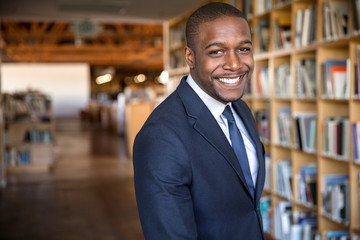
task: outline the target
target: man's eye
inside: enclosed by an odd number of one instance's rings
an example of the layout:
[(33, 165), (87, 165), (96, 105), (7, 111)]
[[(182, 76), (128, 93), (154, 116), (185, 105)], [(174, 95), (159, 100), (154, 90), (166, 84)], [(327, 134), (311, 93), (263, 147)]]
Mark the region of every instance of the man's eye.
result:
[(210, 55), (219, 55), (223, 53), (223, 51), (221, 50), (214, 50), (210, 52)]
[(247, 52), (251, 51), (251, 48), (240, 48), (239, 51), (242, 52)]

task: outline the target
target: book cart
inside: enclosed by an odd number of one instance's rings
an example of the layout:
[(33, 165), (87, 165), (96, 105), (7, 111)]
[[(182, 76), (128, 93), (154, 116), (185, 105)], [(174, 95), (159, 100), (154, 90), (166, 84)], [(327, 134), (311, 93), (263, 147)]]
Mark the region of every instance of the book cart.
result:
[[(264, 192), (260, 205), (263, 215), (264, 230), (268, 239), (328, 239), (335, 237), (346, 239), (359, 239), (360, 231), (360, 98), (360, 1), (356, 0), (234, 0), (225, 2), (235, 5), (246, 14), (252, 30), (255, 67), (252, 79), (244, 99), (253, 111), (261, 138), (265, 147), (267, 174)], [(182, 77), (190, 72), (184, 59), (185, 33), (185, 25), (187, 19), (194, 9), (164, 23), (164, 48), (165, 70), (169, 72), (168, 94), (174, 90)]]

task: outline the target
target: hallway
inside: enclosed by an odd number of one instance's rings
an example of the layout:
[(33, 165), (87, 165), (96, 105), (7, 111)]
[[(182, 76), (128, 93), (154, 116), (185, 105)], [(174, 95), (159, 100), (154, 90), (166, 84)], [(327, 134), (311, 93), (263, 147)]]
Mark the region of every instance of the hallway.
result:
[(125, 156), (125, 146), (122, 138), (110, 132), (94, 127), (90, 127), (73, 120), (57, 120), (57, 132), (56, 136), (57, 146), (57, 156), (55, 166), (50, 173), (25, 173), (8, 175), (8, 186), (0, 192), (0, 240), (22, 239), (51, 240), (99, 239), (104, 240), (139, 240), (143, 239), (137, 211), (134, 192), (132, 162)]

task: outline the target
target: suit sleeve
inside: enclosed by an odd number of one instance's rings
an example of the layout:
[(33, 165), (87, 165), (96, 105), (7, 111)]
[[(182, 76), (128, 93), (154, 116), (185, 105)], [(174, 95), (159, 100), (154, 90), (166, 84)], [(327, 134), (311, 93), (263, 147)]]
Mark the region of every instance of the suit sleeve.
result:
[(185, 150), (184, 143), (174, 130), (161, 124), (152, 124), (143, 128), (137, 136), (134, 143), (133, 154), (134, 174), (135, 190), (139, 214), (145, 238), (150, 240), (167, 239), (196, 239), (197, 237), (195, 220), (190, 190), (191, 176), (191, 167)]

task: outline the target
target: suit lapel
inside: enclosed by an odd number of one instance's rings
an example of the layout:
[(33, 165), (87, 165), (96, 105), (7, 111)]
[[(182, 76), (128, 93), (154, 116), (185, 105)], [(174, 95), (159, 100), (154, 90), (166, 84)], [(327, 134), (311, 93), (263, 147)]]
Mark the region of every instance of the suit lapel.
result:
[(250, 190), (249, 190), (243, 173), (240, 165), (234, 151), (220, 127), (209, 110), (198, 96), (193, 90), (186, 82), (186, 77), (184, 77), (181, 82), (177, 90), (178, 93), (184, 104), (186, 110), (189, 117), (195, 119), (193, 127), (201, 135), (222, 155), (234, 170), (237, 174), (245, 187), (249, 195), (251, 196)]

